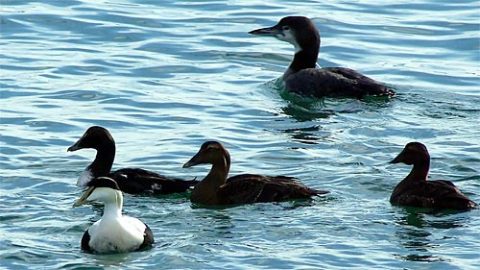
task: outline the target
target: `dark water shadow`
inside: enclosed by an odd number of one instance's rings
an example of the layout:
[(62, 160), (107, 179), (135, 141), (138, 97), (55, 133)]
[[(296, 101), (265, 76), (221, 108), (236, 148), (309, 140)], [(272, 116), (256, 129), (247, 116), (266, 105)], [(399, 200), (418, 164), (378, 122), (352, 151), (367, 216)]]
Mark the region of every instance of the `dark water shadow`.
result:
[(325, 195), (323, 195), (310, 198), (296, 199), (287, 200), (283, 201), (269, 202), (265, 202), (249, 203), (241, 204), (219, 205), (207, 205), (195, 203), (191, 205), (192, 209), (220, 210), (217, 213), (226, 213), (221, 210), (227, 210), (233, 208), (238, 208), (243, 207), (246, 209), (251, 207), (255, 207), (259, 206), (264, 207), (270, 207), (277, 209), (276, 207), (279, 206), (285, 210), (290, 210), (295, 209), (301, 207), (309, 207), (313, 206), (317, 204), (325, 204), (332, 200), (332, 198), (329, 198), (330, 193)]
[(318, 125), (313, 125), (311, 126), (295, 128), (288, 128), (284, 130), (282, 130), (283, 132), (290, 135), (292, 139), (298, 142), (306, 144), (318, 144), (320, 140), (323, 140), (330, 136), (330, 133), (326, 133), (322, 131), (320, 126)]
[(362, 112), (366, 110), (377, 110), (390, 107), (392, 102), (397, 98), (395, 97), (391, 98), (387, 97), (367, 96), (361, 99), (349, 98), (333, 98), (329, 97), (321, 98), (302, 96), (289, 91), (285, 88), (281, 77), (263, 84), (263, 87), (273, 90), (279, 93), (280, 97), (287, 102), (287, 105), (282, 108), (282, 112), (291, 117), (299, 122), (311, 121), (319, 119), (324, 119), (336, 114), (353, 113)]
[(449, 210), (438, 210), (410, 207), (400, 208), (399, 215), (395, 217), (396, 230), (394, 234), (402, 246), (407, 250), (407, 254), (397, 254), (396, 256), (402, 259), (410, 261), (421, 261), (426, 262), (441, 261), (445, 261), (444, 257), (434, 256), (435, 250), (441, 245), (433, 243), (436, 241), (432, 237), (431, 229), (450, 229), (463, 227), (468, 217), (453, 215), (459, 213), (459, 211)]

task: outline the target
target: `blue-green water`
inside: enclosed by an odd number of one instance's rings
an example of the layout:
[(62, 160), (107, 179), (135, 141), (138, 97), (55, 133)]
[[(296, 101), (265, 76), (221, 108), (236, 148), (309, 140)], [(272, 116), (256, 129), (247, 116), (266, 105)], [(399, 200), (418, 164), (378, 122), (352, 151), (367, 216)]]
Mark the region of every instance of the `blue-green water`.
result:
[[(124, 269), (373, 269), (480, 269), (480, 209), (462, 213), (433, 213), (391, 206), (388, 199), (393, 188), (410, 170), (410, 166), (386, 164), (410, 141), (417, 140), (427, 144), (432, 157), (431, 177), (451, 180), (476, 202), (480, 202), (480, 7), (478, 1), (279, 1), (26, 1), (2, 0), (0, 4), (1, 170), (0, 193), (0, 269), (77, 269), (118, 267)], [(111, 131), (117, 142), (116, 168), (135, 166), (185, 178), (203, 177), (209, 168), (182, 169), (181, 165), (193, 155), (204, 140), (215, 139), (223, 142), (232, 154), (232, 174), (247, 172), (296, 176), (309, 186), (333, 191), (328, 196), (306, 203), (255, 204), (223, 209), (193, 208), (186, 195), (159, 197), (125, 196), (125, 213), (142, 219), (153, 229), (157, 242), (152, 250), (121, 255), (93, 255), (82, 253), (78, 247), (83, 231), (101, 216), (98, 209), (90, 207), (72, 209), (73, 200), (81, 193), (75, 185), (78, 176), (93, 158), (94, 151), (66, 153), (66, 149), (91, 125), (103, 125)], [(249, 36), (247, 32), (255, 28), (272, 25), (282, 16), (299, 14), (312, 17), (322, 33), (322, 46), (319, 64), (323, 66), (348, 66), (395, 87), (399, 96), (388, 102), (373, 100), (342, 100), (304, 101), (281, 94), (274, 83), (289, 63), (294, 48), (277, 40)]]

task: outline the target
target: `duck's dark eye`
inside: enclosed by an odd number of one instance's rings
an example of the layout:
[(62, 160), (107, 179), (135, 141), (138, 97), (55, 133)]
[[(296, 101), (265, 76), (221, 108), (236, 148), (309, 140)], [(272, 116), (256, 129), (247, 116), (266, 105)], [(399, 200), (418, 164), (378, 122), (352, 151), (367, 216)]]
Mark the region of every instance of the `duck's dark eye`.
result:
[(283, 25), (282, 30), (286, 31), (290, 30), (290, 27), (288, 26), (284, 26)]

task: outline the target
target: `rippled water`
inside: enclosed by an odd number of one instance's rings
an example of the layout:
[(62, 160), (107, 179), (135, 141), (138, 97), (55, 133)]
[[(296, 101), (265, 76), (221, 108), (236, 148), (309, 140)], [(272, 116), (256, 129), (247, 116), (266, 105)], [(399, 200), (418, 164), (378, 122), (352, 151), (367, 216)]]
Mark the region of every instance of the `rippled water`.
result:
[[(391, 206), (388, 199), (393, 188), (409, 171), (409, 166), (387, 164), (408, 141), (419, 140), (428, 145), (432, 158), (431, 177), (450, 179), (474, 200), (480, 203), (480, 43), (480, 7), (477, 1), (324, 1), (145, 1), (131, 0), (109, 1), (3, 1), (0, 5), (0, 65), (1, 97), (0, 268), (67, 269), (118, 267), (125, 269), (157, 268), (198, 269), (314, 269), (376, 268), (391, 269), (480, 269), (480, 217), (478, 209), (465, 213), (431, 212)], [(84, 230), (100, 217), (100, 209), (88, 207), (72, 209), (72, 203), (80, 191), (75, 185), (77, 177), (93, 158), (94, 151), (66, 153), (66, 149), (92, 124), (109, 128), (118, 143), (115, 167), (137, 166), (181, 177), (202, 177), (208, 172), (208, 166), (185, 170), (180, 166), (193, 155), (204, 140), (215, 139), (225, 143), (233, 158), (232, 173), (253, 172), (296, 176), (309, 186), (331, 190), (332, 194), (309, 203), (256, 204), (223, 209), (193, 208), (185, 194), (160, 197), (125, 196), (125, 213), (142, 219), (153, 229), (157, 242), (152, 250), (121, 255), (91, 255), (80, 252), (79, 243)], [(391, 101), (367, 100), (305, 100), (282, 93), (275, 83), (290, 61), (293, 51), (290, 45), (271, 39), (248, 36), (247, 32), (255, 28), (272, 25), (282, 16), (297, 14), (312, 17), (322, 33), (322, 46), (319, 64), (323, 66), (338, 65), (354, 68), (396, 88), (399, 95)]]

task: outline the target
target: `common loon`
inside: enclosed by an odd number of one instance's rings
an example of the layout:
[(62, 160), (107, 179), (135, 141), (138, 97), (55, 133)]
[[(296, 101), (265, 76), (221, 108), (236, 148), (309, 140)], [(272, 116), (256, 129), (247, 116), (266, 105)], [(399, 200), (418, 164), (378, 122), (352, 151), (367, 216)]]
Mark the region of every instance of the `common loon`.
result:
[(103, 216), (85, 231), (81, 241), (81, 247), (83, 251), (94, 253), (121, 253), (139, 250), (150, 247), (154, 242), (153, 234), (150, 228), (144, 223), (136, 218), (122, 215), (123, 197), (119, 187), (113, 179), (106, 177), (98, 177), (88, 183), (88, 187), (79, 199), (72, 205), (75, 207), (82, 205), (90, 201), (95, 201), (102, 202), (104, 206)]
[(116, 181), (123, 192), (133, 194), (166, 194), (183, 192), (187, 191), (190, 187), (199, 182), (194, 180), (187, 181), (182, 179), (164, 176), (153, 172), (138, 168), (125, 168), (111, 172), (116, 150), (114, 139), (108, 130), (99, 126), (91, 126), (76, 143), (69, 147), (67, 151), (76, 151), (82, 149), (89, 148), (97, 150), (95, 160), (86, 168), (77, 181), (77, 186), (85, 187), (94, 177), (107, 176)]
[(396, 186), (390, 198), (390, 203), (398, 205), (433, 208), (448, 209), (467, 210), (475, 207), (476, 203), (467, 198), (452, 182), (444, 180), (427, 181), (427, 176), (429, 171), (430, 161), (430, 157), (426, 147), (422, 143), (416, 142), (409, 142), (399, 155), (390, 162), (393, 163), (404, 163), (408, 165), (414, 165), (409, 175)]
[(334, 67), (316, 68), (317, 59), (320, 47), (320, 35), (312, 21), (308, 18), (301, 16), (289, 16), (282, 18), (274, 27), (263, 28), (251, 31), (250, 34), (262, 36), (271, 36), (283, 41), (291, 43), (295, 48), (295, 55), (290, 65), (283, 75), (283, 81), (287, 90), (304, 96), (325, 97), (348, 97), (361, 98), (367, 95), (382, 96), (392, 96), (395, 94), (393, 90), (381, 83), (363, 75), (356, 71), (348, 68), (338, 67)]
[(194, 188), (191, 195), (191, 202), (206, 205), (229, 205), (262, 202), (271, 202), (282, 201), (292, 199), (300, 199), (328, 193), (328, 191), (316, 190), (305, 186), (296, 179), (292, 177), (280, 176), (268, 176), (252, 174), (243, 174), (234, 176), (227, 179), (230, 167), (230, 156), (228, 152), (221, 143), (214, 141), (208, 141), (203, 143), (200, 149), (183, 167), (186, 168), (201, 164), (212, 164), (212, 167), (208, 175), (198, 184)]

